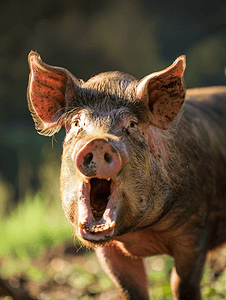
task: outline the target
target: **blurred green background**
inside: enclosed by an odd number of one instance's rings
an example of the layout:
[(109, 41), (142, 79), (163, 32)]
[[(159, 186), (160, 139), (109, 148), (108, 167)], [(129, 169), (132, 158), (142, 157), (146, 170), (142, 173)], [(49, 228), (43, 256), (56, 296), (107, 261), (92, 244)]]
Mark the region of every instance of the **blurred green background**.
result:
[[(61, 240), (73, 240), (71, 228), (62, 211), (59, 189), (60, 159), (62, 143), (64, 136), (63, 130), (52, 139), (38, 135), (35, 131), (33, 122), (27, 108), (26, 91), (29, 72), (27, 62), (27, 56), (30, 50), (37, 50), (46, 63), (66, 68), (77, 77), (86, 80), (93, 75), (103, 71), (118, 70), (129, 73), (140, 79), (150, 73), (164, 68), (171, 64), (180, 54), (187, 55), (187, 66), (185, 74), (185, 80), (187, 88), (211, 85), (224, 85), (226, 81), (224, 71), (226, 64), (226, 1), (217, 1), (192, 0), (188, 1), (166, 0), (151, 1), (147, 0), (117, 0), (113, 1), (99, 0), (72, 0), (39, 1), (27, 0), (22, 1), (2, 0), (0, 6), (0, 202), (0, 256), (11, 255), (20, 258), (27, 255), (35, 255), (43, 247), (48, 247)], [(2, 271), (2, 276), (9, 276), (11, 271)]]

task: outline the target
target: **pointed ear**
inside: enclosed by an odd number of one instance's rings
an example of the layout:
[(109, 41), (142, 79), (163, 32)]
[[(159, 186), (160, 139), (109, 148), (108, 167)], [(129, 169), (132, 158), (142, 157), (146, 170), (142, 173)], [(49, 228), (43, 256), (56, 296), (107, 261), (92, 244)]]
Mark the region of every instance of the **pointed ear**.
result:
[(59, 121), (61, 116), (65, 111), (67, 105), (74, 96), (75, 98), (75, 80), (70, 72), (62, 68), (50, 66), (44, 63), (38, 53), (31, 51), (28, 57), (30, 72), (27, 94), (28, 106), (34, 121), (36, 130), (38, 130), (40, 134), (50, 136), (59, 131), (62, 125)]
[(174, 62), (171, 66), (166, 69), (162, 71), (151, 74), (147, 76), (139, 82), (137, 89), (137, 98), (142, 101), (146, 104), (150, 112), (151, 118), (150, 123), (162, 129), (168, 129), (171, 123), (175, 117), (179, 112), (183, 104), (185, 96), (185, 90), (183, 84), (182, 78), (183, 74), (186, 64), (185, 60), (185, 56), (179, 56)]

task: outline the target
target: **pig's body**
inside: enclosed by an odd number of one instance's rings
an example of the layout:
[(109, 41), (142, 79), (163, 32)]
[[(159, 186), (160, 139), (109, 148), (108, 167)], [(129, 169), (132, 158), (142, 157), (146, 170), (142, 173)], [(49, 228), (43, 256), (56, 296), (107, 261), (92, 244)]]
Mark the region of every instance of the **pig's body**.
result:
[[(154, 224), (145, 225), (143, 229), (136, 230), (116, 238), (111, 248), (100, 248), (96, 250), (99, 257), (112, 280), (118, 282), (120, 269), (121, 273), (119, 288), (123, 286), (125, 292), (128, 288), (128, 293), (132, 295), (130, 299), (148, 299), (146, 288), (146, 278), (143, 266), (142, 257), (160, 254), (167, 254), (174, 257), (176, 265), (181, 264), (177, 271), (182, 274), (190, 269), (194, 287), (199, 285), (202, 267), (208, 251), (220, 246), (226, 241), (226, 146), (226, 87), (209, 87), (211, 88), (192, 89), (188, 90), (183, 112), (177, 124), (177, 129), (173, 129), (169, 141), (167, 137), (164, 143), (172, 145), (175, 140), (172, 156), (172, 162), (167, 169), (173, 182), (169, 182), (170, 195), (161, 214)], [(193, 286), (189, 284), (190, 278), (185, 279), (185, 296), (176, 295), (178, 276), (174, 270), (172, 274), (172, 288), (175, 299), (200, 299), (198, 294), (192, 295)], [(113, 276), (114, 272), (118, 275)]]
[(143, 264), (143, 257), (159, 254), (167, 254), (175, 257), (175, 267), (172, 273), (171, 285), (174, 299), (200, 299), (200, 291), (199, 284), (207, 252), (221, 245), (226, 241), (226, 188), (225, 184), (226, 174), (226, 115), (225, 87), (188, 90), (185, 103), (180, 113), (184, 98), (184, 88), (181, 80), (185, 66), (184, 57), (180, 57), (168, 69), (149, 75), (139, 82), (131, 76), (118, 72), (103, 73), (84, 82), (73, 77), (67, 70), (49, 66), (43, 63), (37, 53), (32, 52), (29, 57), (31, 73), (28, 91), (29, 107), (37, 127), (43, 134), (50, 135), (59, 130), (61, 125), (65, 125), (67, 134), (65, 139), (62, 159), (61, 182), (61, 193), (65, 214), (73, 225), (77, 236), (84, 244), (95, 248), (103, 267), (112, 279), (121, 293), (123, 299), (148, 299), (146, 276)]

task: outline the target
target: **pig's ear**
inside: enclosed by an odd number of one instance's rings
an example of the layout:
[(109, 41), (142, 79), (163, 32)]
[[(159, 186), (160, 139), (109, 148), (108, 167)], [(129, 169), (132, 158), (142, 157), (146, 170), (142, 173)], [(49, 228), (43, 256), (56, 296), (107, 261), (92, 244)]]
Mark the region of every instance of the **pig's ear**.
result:
[(75, 98), (75, 85), (73, 81), (73, 75), (65, 69), (57, 67), (50, 66), (44, 63), (38, 53), (31, 51), (28, 57), (30, 72), (28, 88), (27, 92), (28, 106), (35, 123), (35, 127), (40, 134), (50, 136), (59, 131), (63, 124), (60, 122), (60, 118), (65, 111), (67, 105), (74, 96)]
[(142, 101), (147, 105), (150, 112), (151, 118), (151, 124), (157, 127), (165, 130), (168, 129), (171, 123), (180, 110), (183, 104), (185, 96), (185, 90), (183, 84), (182, 78), (183, 74), (186, 64), (185, 60), (185, 56), (179, 56), (174, 62), (171, 66), (166, 69), (162, 71), (151, 74), (147, 76), (139, 82), (137, 89), (137, 98)]

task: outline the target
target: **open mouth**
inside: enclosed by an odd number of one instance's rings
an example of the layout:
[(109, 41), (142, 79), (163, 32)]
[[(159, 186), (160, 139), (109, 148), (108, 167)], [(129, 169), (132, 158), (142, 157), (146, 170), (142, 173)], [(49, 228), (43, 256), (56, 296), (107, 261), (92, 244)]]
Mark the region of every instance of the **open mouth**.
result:
[(90, 241), (104, 241), (109, 239), (113, 235), (116, 219), (116, 209), (115, 202), (118, 198), (119, 184), (114, 180), (110, 179), (110, 180), (96, 178), (92, 178), (87, 181), (89, 182), (82, 183), (82, 186), (80, 200), (78, 203), (79, 225), (79, 230), (78, 234), (83, 238)]
[(111, 184), (111, 180), (92, 178), (90, 181), (91, 188), (90, 193), (90, 206), (95, 220), (100, 220), (102, 217), (104, 212), (105, 212), (111, 193), (110, 188)]

